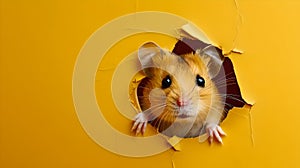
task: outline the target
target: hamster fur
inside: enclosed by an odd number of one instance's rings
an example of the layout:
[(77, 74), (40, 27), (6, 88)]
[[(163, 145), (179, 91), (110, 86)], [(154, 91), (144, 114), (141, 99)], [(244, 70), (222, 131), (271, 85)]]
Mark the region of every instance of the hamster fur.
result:
[(137, 134), (141, 132), (144, 133), (148, 122), (160, 132), (168, 136), (175, 136), (187, 138), (192, 137), (196, 137), (206, 132), (209, 137), (210, 143), (215, 138), (218, 142), (222, 143), (221, 136), (226, 134), (219, 125), (221, 119), (223, 115), (223, 104), (217, 89), (210, 76), (208, 66), (208, 61), (204, 59), (198, 54), (191, 53), (179, 56), (162, 49), (154, 43), (150, 42), (143, 45), (139, 50), (139, 59), (146, 77), (141, 82), (137, 90), (139, 104), (143, 112), (137, 114), (132, 128)]

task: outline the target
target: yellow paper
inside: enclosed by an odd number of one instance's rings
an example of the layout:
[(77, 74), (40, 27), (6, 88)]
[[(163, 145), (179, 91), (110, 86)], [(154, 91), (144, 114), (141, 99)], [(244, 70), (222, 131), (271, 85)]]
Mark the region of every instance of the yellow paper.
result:
[[(298, 102), (300, 93), (300, 75), (298, 50), (300, 24), (297, 20), (300, 16), (300, 2), (292, 0), (258, 1), (243, 0), (205, 1), (193, 0), (177, 1), (128, 1), (37, 1), (33, 0), (23, 1), (0, 0), (0, 44), (0, 167), (142, 167), (173, 167), (179, 168), (190, 167), (300, 167), (298, 160), (300, 153), (300, 137), (297, 133), (300, 127)], [(199, 143), (197, 139), (185, 139), (179, 142), (182, 149), (179, 153), (171, 149), (153, 156), (141, 158), (134, 158), (117, 155), (101, 147), (90, 138), (80, 123), (75, 110), (72, 97), (72, 78), (77, 57), (88, 38), (99, 28), (111, 20), (124, 15), (143, 11), (160, 11), (172, 13), (185, 18), (202, 29), (210, 39), (228, 52), (236, 48), (243, 51), (242, 55), (233, 53), (229, 56), (232, 60), (243, 96), (248, 102), (255, 105), (250, 109), (233, 109), (221, 126), (228, 136), (223, 139), (223, 145), (203, 143)], [(99, 104), (103, 109), (105, 117), (114, 128), (122, 133), (130, 135), (131, 120), (119, 113), (111, 99), (110, 85), (102, 85), (103, 77), (110, 79), (113, 73), (109, 69), (116, 67), (123, 57), (137, 50), (140, 45), (147, 41), (154, 41), (162, 47), (171, 50), (176, 42), (174, 38), (149, 32), (128, 37), (110, 48), (99, 65), (99, 71), (95, 76), (95, 93)], [(153, 135), (157, 132), (149, 127), (146, 137)], [(110, 144), (116, 144), (119, 139), (112, 139)], [(162, 23), (154, 22), (158, 27)]]

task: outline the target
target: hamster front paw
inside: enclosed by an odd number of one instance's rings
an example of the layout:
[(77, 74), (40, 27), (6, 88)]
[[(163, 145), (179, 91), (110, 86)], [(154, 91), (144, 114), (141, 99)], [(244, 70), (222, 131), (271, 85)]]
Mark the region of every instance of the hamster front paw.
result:
[(208, 136), (208, 140), (211, 144), (213, 142), (214, 136), (218, 142), (222, 144), (223, 144), (223, 142), (221, 136), (226, 136), (226, 134), (219, 125), (215, 124), (207, 124), (206, 127), (206, 132)]
[(145, 133), (148, 121), (148, 120), (144, 113), (140, 112), (142, 113), (139, 113), (135, 116), (134, 123), (131, 129), (131, 131), (135, 131), (137, 136), (140, 132), (143, 134)]

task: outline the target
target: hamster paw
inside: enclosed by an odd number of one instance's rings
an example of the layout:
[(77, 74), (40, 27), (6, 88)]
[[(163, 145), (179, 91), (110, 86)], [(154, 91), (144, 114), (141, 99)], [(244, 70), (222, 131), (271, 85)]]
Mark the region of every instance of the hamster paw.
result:
[(208, 136), (208, 139), (209, 143), (212, 143), (214, 138), (215, 137), (218, 142), (222, 144), (223, 144), (223, 142), (221, 136), (226, 136), (226, 134), (219, 125), (215, 124), (208, 124), (206, 127), (206, 132)]
[(131, 129), (132, 133), (134, 130), (137, 136), (140, 132), (143, 134), (145, 133), (148, 121), (145, 115), (143, 114), (145, 113), (140, 112), (142, 113), (139, 113), (135, 116), (134, 123)]

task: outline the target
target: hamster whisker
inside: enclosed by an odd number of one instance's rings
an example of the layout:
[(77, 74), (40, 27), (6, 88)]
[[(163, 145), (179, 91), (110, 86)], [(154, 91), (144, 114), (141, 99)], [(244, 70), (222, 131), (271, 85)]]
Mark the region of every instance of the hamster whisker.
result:
[(226, 81), (222, 82), (224, 81), (217, 83), (215, 83), (215, 86), (218, 87), (221, 85), (235, 84), (236, 84), (238, 83), (234, 80), (228, 80), (230, 81)]
[(216, 84), (223, 82), (234, 81), (236, 81), (236, 78), (234, 77), (230, 78), (229, 78), (222, 80), (214, 81), (215, 85)]
[[(166, 106), (166, 104), (165, 103), (161, 103), (159, 104), (151, 105), (149, 109), (156, 108), (157, 107)], [(159, 100), (159, 102), (160, 102), (160, 101)], [(147, 108), (147, 110), (148, 110), (148, 109)]]
[(231, 83), (227, 84), (219, 85), (215, 86), (218, 88), (223, 88), (229, 86), (236, 85), (238, 83)]
[[(171, 115), (171, 113), (169, 113), (165, 116), (164, 120), (169, 122), (164, 122), (162, 123), (165, 130), (166, 128), (165, 129), (166, 125), (165, 127), (166, 124), (171, 122), (172, 124), (174, 121), (174, 115)], [(167, 124), (167, 126), (168, 126), (168, 125)]]
[(231, 104), (227, 103), (224, 101), (215, 101), (221, 103), (222, 104), (231, 106)]
[(236, 77), (231, 77), (227, 78), (228, 76), (228, 75), (221, 78), (217, 78), (212, 81), (216, 82), (229, 80), (236, 80)]
[(221, 83), (216, 85), (217, 87), (221, 85), (225, 85), (236, 84), (238, 83), (235, 81), (227, 81), (226, 83), (222, 83), (222, 84)]
[(234, 76), (230, 77), (229, 78), (227, 74), (226, 76), (224, 76), (220, 78), (216, 78), (212, 81), (225, 81), (231, 79), (236, 79), (236, 77)]
[(219, 109), (214, 107), (210, 105), (211, 106), (207, 105), (204, 105), (205, 107), (210, 109), (209, 112), (214, 112), (212, 113), (221, 114), (219, 115), (223, 116), (223, 109)]
[(149, 94), (148, 96), (142, 95), (138, 95), (138, 97), (141, 97), (142, 96), (150, 98), (150, 97), (153, 98), (163, 98), (167, 96), (164, 94), (152, 92), (154, 94)]
[[(219, 96), (225, 98), (229, 98), (233, 100), (240, 101), (238, 102), (243, 102), (243, 103), (245, 102), (239, 99), (240, 96), (232, 94), (233, 95), (227, 94), (222, 94), (224, 95), (220, 94)], [(234, 96), (238, 96), (239, 97), (234, 97)]]
[(237, 84), (236, 80), (227, 80), (229, 81), (224, 81), (216, 83), (215, 84), (216, 87), (219, 87), (221, 85), (236, 84)]
[(147, 109), (144, 111), (143, 112), (149, 121), (152, 121), (153, 120), (162, 114), (164, 110), (159, 110), (166, 107), (166, 105), (162, 104), (164, 105), (156, 105)]
[(245, 102), (237, 98), (232, 96), (228, 96), (229, 99), (237, 101), (242, 103), (246, 103)]
[(167, 111), (166, 115), (164, 115), (160, 120), (159, 127), (160, 127), (161, 123), (163, 127), (165, 123), (168, 123), (166, 122), (161, 122), (162, 120), (167, 121), (169, 120), (170, 116), (170, 115)]
[(231, 107), (235, 106), (229, 103), (227, 103), (224, 101), (225, 102), (220, 102), (224, 104), (223, 112), (224, 111), (228, 111), (227, 112), (231, 109), (226, 108), (226, 105), (230, 107), (233, 106)]
[(160, 128), (161, 123), (163, 119), (164, 119), (167, 114), (168, 116), (168, 113), (163, 113), (161, 117), (158, 118), (158, 121), (157, 120), (155, 124), (156, 125), (157, 121), (158, 123), (157, 128)]
[[(151, 99), (152, 98), (155, 98), (162, 99), (162, 96), (155, 96), (151, 95)], [(138, 98), (149, 98), (150, 96), (138, 96)]]
[(221, 87), (219, 86), (226, 85), (237, 84), (237, 82), (235, 81), (227, 81), (227, 82), (215, 84), (216, 87)]
[[(165, 99), (164, 99), (160, 97), (154, 97), (153, 99), (153, 96), (151, 100), (150, 101), (149, 99), (150, 103), (156, 103), (154, 104), (164, 102)], [(140, 102), (140, 104), (144, 104), (143, 103), (143, 102)], [(145, 105), (147, 105), (147, 103), (145, 101), (144, 103), (146, 103)], [(144, 98), (149, 98), (147, 97), (141, 97)]]
[(240, 97), (240, 95), (238, 94), (224, 94), (220, 93), (215, 95), (224, 96), (229, 96), (227, 95), (232, 96), (236, 96)]
[[(142, 102), (140, 103), (141, 107), (143, 107), (149, 105), (147, 103), (144, 103)], [(153, 106), (147, 109), (146, 110), (151, 110), (150, 108), (156, 108), (156, 106), (159, 107), (158, 105), (155, 105), (155, 107)], [(145, 110), (144, 111), (145, 111)]]
[[(229, 76), (233, 75), (234, 73), (235, 72), (232, 72), (225, 74), (222, 76), (218, 78), (215, 78), (219, 80), (224, 80)], [(214, 78), (213, 80), (215, 80)]]

